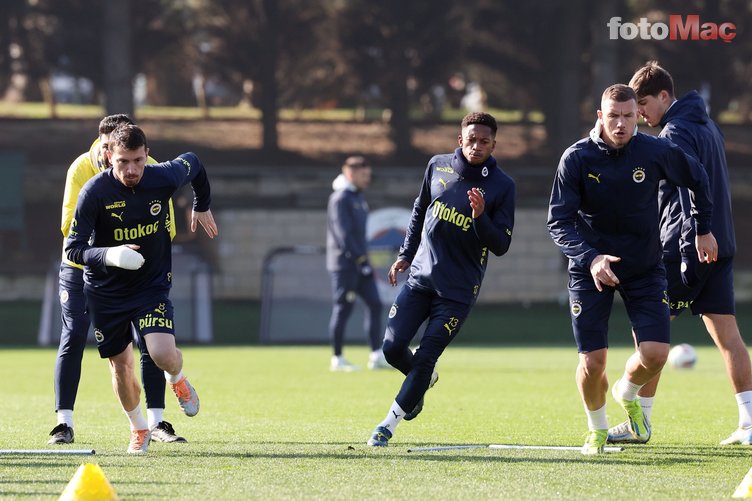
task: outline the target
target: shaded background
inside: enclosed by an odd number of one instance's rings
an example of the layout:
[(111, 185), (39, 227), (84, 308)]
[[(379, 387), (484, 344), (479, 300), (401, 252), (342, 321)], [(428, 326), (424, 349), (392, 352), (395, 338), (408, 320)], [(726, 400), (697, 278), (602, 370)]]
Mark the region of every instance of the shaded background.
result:
[[(372, 209), (411, 206), (429, 156), (454, 149), (460, 118), (469, 110), (490, 110), (500, 121), (496, 155), (518, 184), (519, 202), (516, 236), (509, 256), (492, 261), (480, 301), (488, 307), (488, 321), (467, 337), (480, 340), (503, 315), (500, 305), (544, 308), (545, 314), (531, 314), (531, 332), (569, 329), (562, 297), (566, 285), (562, 259), (545, 231), (545, 211), (553, 174), (562, 150), (583, 136), (592, 124), (602, 90), (613, 82), (625, 82), (648, 59), (656, 59), (674, 75), (678, 97), (695, 88), (703, 94), (726, 136), (738, 242), (735, 287), (743, 304), (752, 298), (751, 224), (745, 216), (752, 208), (752, 40), (752, 2), (743, 0), (678, 2), (672, 0), (529, 2), (480, 0), (470, 4), (440, 0), (432, 2), (325, 0), (130, 0), (114, 2), (91, 0), (6, 0), (0, 8), (0, 253), (0, 343), (35, 342), (46, 278), (60, 253), (59, 215), (66, 168), (94, 140), (101, 115), (129, 112), (146, 131), (153, 155), (162, 161), (188, 150), (197, 152), (209, 168), (221, 237), (215, 243), (181, 229), (176, 251), (202, 257), (212, 271), (214, 339), (250, 343), (257, 338), (263, 259), (277, 246), (323, 244), (326, 200), (343, 157), (354, 152), (367, 155), (374, 166), (374, 182), (367, 195)], [(668, 22), (669, 15), (699, 16), (699, 23), (735, 23), (734, 40), (675, 40), (611, 39), (607, 22), (617, 16), (624, 22)], [(329, 296), (328, 283), (305, 284), (315, 294)], [(548, 317), (556, 318), (556, 328), (535, 324)]]

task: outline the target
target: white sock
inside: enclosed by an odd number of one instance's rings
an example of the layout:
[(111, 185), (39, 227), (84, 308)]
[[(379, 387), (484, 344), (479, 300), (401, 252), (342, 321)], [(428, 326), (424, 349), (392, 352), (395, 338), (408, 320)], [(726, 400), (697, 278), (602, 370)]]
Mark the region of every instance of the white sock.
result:
[(153, 429), (155, 427), (161, 422), (163, 421), (163, 417), (164, 409), (162, 408), (147, 408), (147, 417), (149, 429)]
[(588, 427), (589, 431), (609, 429), (608, 422), (606, 412), (606, 405), (604, 404), (601, 408), (592, 411), (588, 409), (585, 404), (585, 411), (587, 416), (588, 422)]
[(635, 399), (639, 390), (643, 385), (638, 385), (631, 382), (627, 379), (627, 375), (625, 373), (617, 384), (616, 391), (617, 396), (618, 396), (624, 400), (630, 401)]
[(656, 397), (644, 397), (640, 396), (640, 405), (642, 409), (644, 417), (648, 420), (650, 420), (654, 399)]
[(752, 391), (746, 391), (735, 394), (735, 396), (739, 409), (739, 428), (746, 428), (752, 426)]
[(148, 428), (148, 424), (141, 411), (139, 403), (134, 409), (130, 411), (123, 409), (130, 422), (131, 430), (142, 430)]
[(56, 411), (57, 417), (57, 424), (65, 424), (73, 429), (73, 410), (67, 409), (60, 409)]
[(399, 405), (395, 400), (385, 418), (378, 426), (382, 426), (390, 430), (394, 434), (396, 428), (399, 423), (403, 418), (405, 414), (405, 412)]
[(165, 377), (168, 383), (173, 384), (175, 384), (179, 382), (184, 376), (182, 370), (180, 372), (175, 375), (169, 374), (169, 373), (165, 371)]
[(369, 356), (369, 360), (377, 360), (381, 355), (381, 350), (379, 349), (380, 350), (375, 350), (371, 352)]

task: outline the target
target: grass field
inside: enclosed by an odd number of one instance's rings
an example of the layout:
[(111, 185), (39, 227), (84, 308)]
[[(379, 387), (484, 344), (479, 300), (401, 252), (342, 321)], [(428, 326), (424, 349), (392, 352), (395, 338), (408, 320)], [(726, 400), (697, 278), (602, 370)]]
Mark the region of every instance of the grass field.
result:
[[(427, 395), (424, 412), (416, 421), (402, 423), (388, 448), (376, 451), (364, 445), (372, 429), (382, 419), (403, 378), (395, 371), (328, 373), (329, 350), (325, 347), (186, 347), (186, 371), (201, 396), (201, 413), (192, 419), (181, 416), (170, 395), (165, 418), (190, 440), (189, 444), (152, 444), (147, 457), (127, 457), (127, 422), (110, 388), (108, 367), (92, 349), (87, 349), (75, 418), (76, 442), (68, 448), (97, 450), (95, 457), (0, 456), (0, 499), (56, 499), (82, 462), (98, 462), (122, 499), (369, 499), (728, 499), (752, 465), (749, 448), (717, 446), (736, 426), (736, 406), (717, 350), (700, 346), (698, 367), (691, 371), (666, 370), (653, 415), (654, 437), (648, 446), (628, 446), (624, 452), (588, 457), (569, 451), (471, 450), (407, 453), (409, 447), (451, 444), (498, 444), (581, 445), (587, 425), (572, 375), (578, 358), (573, 347), (533, 348), (451, 346), (439, 362), (441, 380)], [(52, 378), (54, 349), (1, 349), (0, 390), (4, 403), (0, 418), (0, 449), (46, 449), (46, 435), (54, 424)], [(628, 348), (611, 349), (609, 377), (613, 383), (629, 353)], [(346, 355), (356, 363), (364, 363), (367, 353), (364, 347), (346, 347)], [(609, 418), (612, 424), (622, 420), (618, 407), (609, 400)]]

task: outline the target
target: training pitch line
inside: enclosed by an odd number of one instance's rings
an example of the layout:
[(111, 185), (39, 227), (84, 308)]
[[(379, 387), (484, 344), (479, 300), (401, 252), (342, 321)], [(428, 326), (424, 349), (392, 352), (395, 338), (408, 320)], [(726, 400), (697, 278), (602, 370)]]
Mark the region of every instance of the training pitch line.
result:
[[(580, 451), (582, 447), (570, 446), (558, 446), (536, 445), (521, 445), (499, 444), (491, 444), (489, 445), (464, 445), (446, 446), (432, 447), (412, 448), (407, 450), (408, 453), (413, 452), (425, 452), (470, 449), (508, 449), (527, 450)], [(604, 452), (620, 452), (625, 449), (622, 447), (614, 447), (608, 446), (604, 448)]]
[(22, 450), (6, 449), (0, 449), (0, 455), (95, 455), (95, 450), (91, 449), (61, 449), (57, 450), (51, 449)]

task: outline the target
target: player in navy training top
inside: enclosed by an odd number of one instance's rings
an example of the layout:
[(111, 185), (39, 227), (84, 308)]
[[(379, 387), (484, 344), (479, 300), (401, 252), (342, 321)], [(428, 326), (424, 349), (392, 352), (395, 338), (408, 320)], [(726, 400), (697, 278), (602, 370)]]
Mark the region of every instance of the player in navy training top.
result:
[(176, 348), (173, 324), (173, 308), (168, 296), (171, 285), (171, 243), (169, 233), (164, 231), (169, 199), (178, 188), (190, 182), (195, 192), (192, 232), (199, 223), (211, 238), (217, 235), (217, 228), (210, 210), (210, 188), (204, 167), (196, 155), (188, 152), (169, 162), (147, 165), (148, 147), (143, 132), (136, 125), (122, 125), (112, 132), (107, 154), (112, 167), (90, 179), (81, 190), (65, 249), (66, 256), (71, 261), (85, 266), (84, 290), (101, 358), (109, 358), (115, 392), (131, 424), (131, 437), (128, 453), (146, 453), (151, 433), (140, 409), (140, 386), (134, 375), (131, 324), (143, 338), (154, 362), (162, 369), (185, 414), (193, 417), (199, 410), (198, 396), (182, 372), (182, 353)]
[[(62, 324), (59, 346), (55, 364), (54, 383), (57, 425), (51, 430), (48, 444), (62, 444), (74, 442), (74, 429), (73, 414), (81, 373), (81, 364), (90, 326), (90, 321), (83, 290), (84, 282), (82, 265), (72, 263), (63, 255), (59, 273), (59, 290)], [(106, 154), (110, 133), (123, 123), (132, 124), (132, 120), (125, 114), (116, 114), (103, 117), (98, 128), (99, 135), (87, 152), (78, 156), (68, 169), (66, 177), (61, 220), (61, 230), (66, 241), (73, 218), (79, 193), (84, 184), (94, 176), (110, 167)], [(147, 351), (142, 339), (138, 339), (143, 385), (146, 397), (146, 409), (152, 441), (169, 442), (186, 442), (185, 438), (176, 434), (172, 424), (164, 420), (166, 382), (163, 371), (153, 362)], [(166, 229), (174, 239), (176, 225), (170, 224)], [(150, 156), (147, 163), (157, 163)], [(170, 220), (174, 219), (170, 203)]]
[(627, 413), (630, 431), (638, 437), (649, 437), (650, 430), (636, 398), (638, 389), (662, 369), (668, 355), (670, 338), (668, 301), (666, 297), (666, 280), (658, 228), (658, 187), (663, 178), (693, 190), (693, 216), (697, 225), (697, 250), (701, 260), (709, 262), (717, 258), (717, 245), (710, 229), (712, 209), (707, 176), (701, 166), (668, 141), (637, 132), (637, 98), (631, 87), (616, 83), (604, 91), (596, 125), (588, 137), (579, 141), (564, 152), (554, 180), (549, 208), (548, 227), (552, 238), (569, 260), (569, 289), (572, 324), (579, 354), (576, 379), (588, 419), (589, 434), (581, 450), (583, 454), (600, 454), (607, 439), (608, 427), (605, 404), (608, 385), (606, 370), (608, 343), (608, 324), (614, 293), (617, 289), (624, 301), (638, 343), (638, 352), (627, 361), (624, 374), (613, 388), (613, 395)]
[[(383, 348), (387, 361), (406, 376), (401, 388), (384, 420), (376, 427), (368, 441), (369, 446), (386, 446), (402, 419), (411, 420), (422, 411), (424, 394), (439, 378), (434, 366), (442, 352), (457, 335), (478, 295), (490, 252), (500, 256), (509, 250), (514, 222), (515, 184), (498, 166), (493, 155), (497, 126), (494, 117), (486, 113), (470, 113), (462, 119), (459, 146), (453, 153), (434, 156), (428, 163), (419, 195), (415, 201), (406, 236), (398, 258), (391, 268), (388, 277), (391, 284), (396, 286), (397, 274), (410, 270), (409, 276), (389, 312)], [(426, 318), (428, 323), (415, 354), (408, 345)]]
[(333, 351), (329, 370), (350, 372), (359, 368), (343, 357), (343, 347), (346, 324), (353, 311), (356, 297), (360, 296), (366, 306), (364, 317), (364, 327), (371, 349), (368, 360), (369, 369), (390, 368), (381, 351), (381, 321), (382, 307), (373, 270), (369, 261), (366, 229), (369, 209), (363, 192), (370, 184), (371, 168), (364, 157), (358, 155), (348, 157), (343, 164), (341, 172), (332, 183), (333, 192), (329, 198), (327, 208), (327, 231), (326, 264), (332, 285), (333, 305), (329, 328)]
[[(697, 260), (693, 242), (694, 226), (686, 207), (687, 191), (665, 182), (661, 187), (659, 203), (661, 211), (661, 238), (663, 246), (663, 260), (667, 270), (668, 292), (672, 318), (689, 309), (695, 315), (701, 315), (707, 330), (722, 353), (738, 406), (738, 428), (721, 445), (739, 444), (752, 445), (752, 366), (747, 348), (741, 336), (735, 315), (735, 305), (733, 285), (733, 262), (736, 246), (731, 206), (731, 196), (723, 135), (714, 121), (709, 118), (703, 99), (695, 90), (676, 100), (672, 76), (654, 60), (637, 70), (630, 82), (638, 97), (638, 110), (649, 126), (663, 126), (660, 136), (669, 139), (702, 164), (708, 174), (714, 206), (711, 228), (718, 242), (718, 262), (701, 263)], [(650, 416), (660, 374), (639, 390), (640, 403), (645, 415)], [(616, 443), (645, 443), (632, 436), (623, 422), (609, 430), (609, 441)]]

